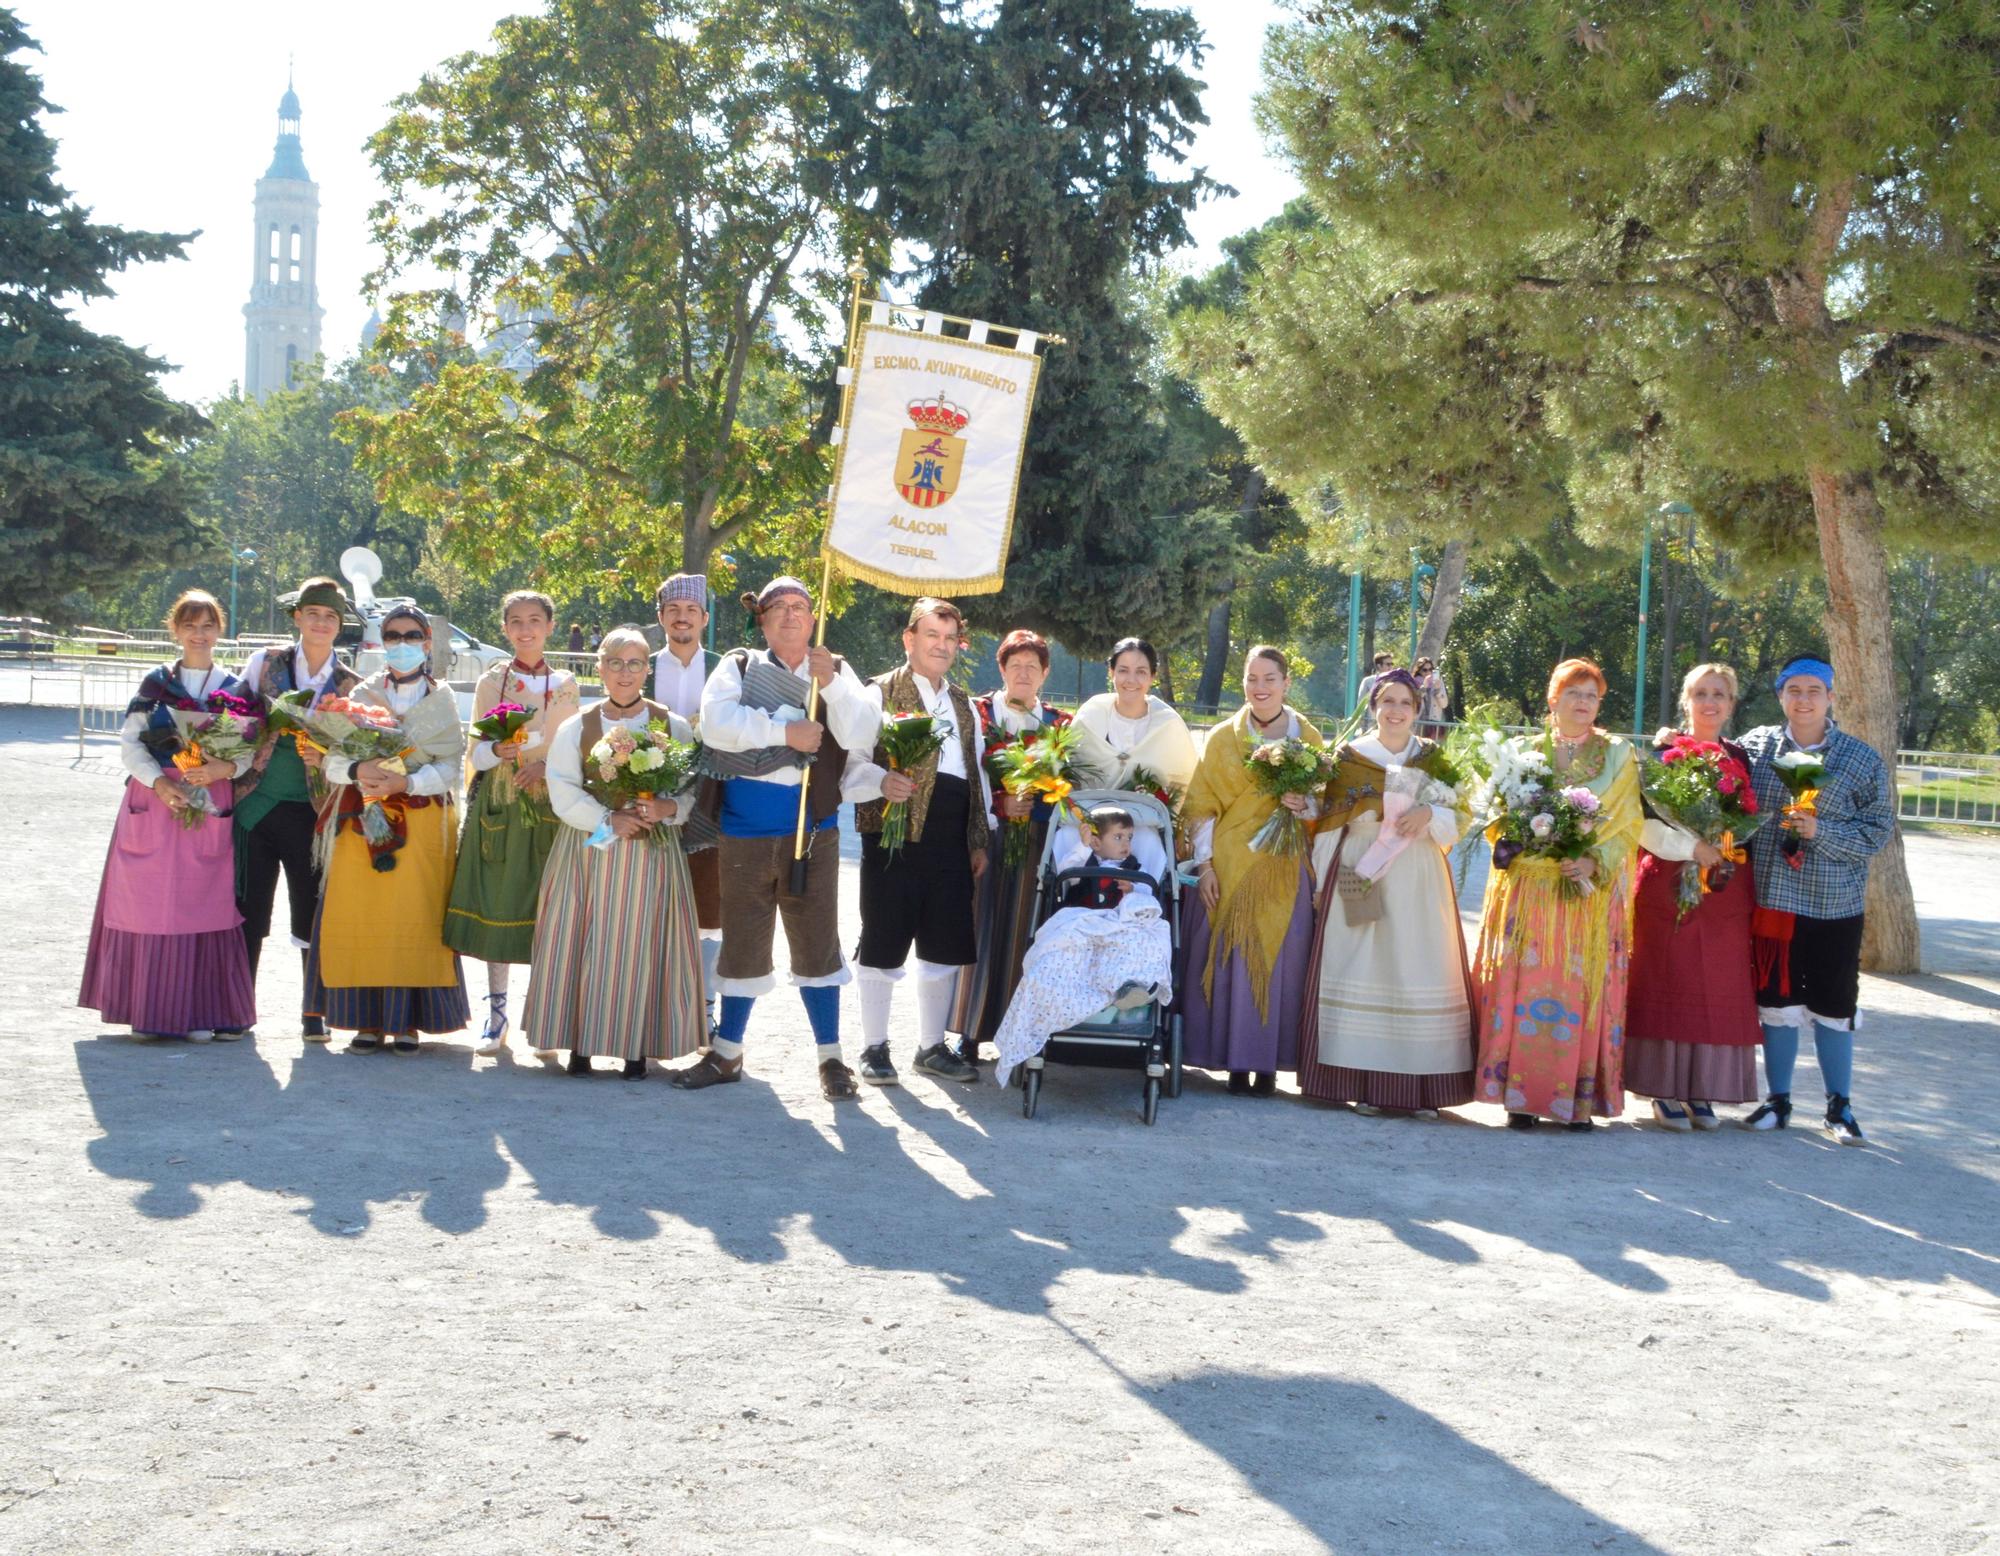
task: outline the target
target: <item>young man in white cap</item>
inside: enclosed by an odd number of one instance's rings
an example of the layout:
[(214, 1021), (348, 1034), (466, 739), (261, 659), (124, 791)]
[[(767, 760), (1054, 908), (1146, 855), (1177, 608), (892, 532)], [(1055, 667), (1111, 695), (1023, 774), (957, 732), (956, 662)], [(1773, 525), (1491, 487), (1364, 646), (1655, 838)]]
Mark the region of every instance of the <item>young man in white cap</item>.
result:
[(1775, 679), (1784, 722), (1751, 730), (1742, 737), (1760, 809), (1774, 816), (1793, 802), (1777, 771), (1807, 755), (1825, 765), (1812, 807), (1762, 825), (1750, 840), (1758, 904), (1751, 926), (1769, 1098), (1742, 1122), (1753, 1130), (1786, 1129), (1792, 1110), (1791, 1089), (1802, 1029), (1810, 1024), (1827, 1096), (1825, 1130), (1844, 1145), (1866, 1143), (1850, 1103), (1855, 1030), (1859, 1027), (1858, 995), (1865, 890), (1870, 859), (1894, 835), (1894, 792), (1886, 766), (1870, 745), (1838, 729), (1832, 718), (1834, 669), (1818, 656), (1801, 655), (1788, 660)]
[[(927, 713), (944, 740), (941, 749), (907, 772), (890, 771), (880, 749), (849, 763), (847, 793), (856, 803), (856, 825), (862, 836), (861, 935), (857, 958), (864, 1045), (859, 1073), (870, 1084), (893, 1085), (899, 1080), (890, 1057), (888, 1027), (895, 984), (903, 978), (912, 949), (916, 957), (917, 1070), (956, 1081), (976, 1081), (979, 1070), (945, 1043), (945, 1031), (958, 973), (977, 960), (974, 908), (975, 884), (987, 865), (991, 790), (980, 756), (980, 726), (967, 692), (947, 680), (963, 640), (962, 614), (948, 601), (925, 597), (913, 601), (903, 639), (907, 663), (869, 683), (869, 697), (885, 718)], [(894, 856), (880, 846), (885, 802), (908, 802), (908, 840)]]
[[(773, 945), (777, 920), (784, 920), (792, 980), (799, 987), (815, 1037), (822, 1094), (836, 1101), (858, 1094), (853, 1074), (839, 1048), (839, 987), (852, 977), (838, 944), (837, 889), (839, 870), (837, 819), (848, 752), (872, 750), (880, 717), (856, 674), (827, 649), (813, 646), (814, 607), (804, 583), (782, 576), (742, 599), (765, 637), (767, 649), (739, 649), (725, 655), (709, 679), (703, 699), (701, 729), (707, 770), (722, 778), (720, 859), (722, 946), (715, 973), (721, 1011), (717, 1035), (697, 1061), (671, 1074), (673, 1085), (693, 1091), (741, 1079), (745, 1033), (754, 1000), (775, 987)], [(804, 891), (791, 892), (800, 785), (807, 789), (808, 835)], [(807, 719), (808, 678), (819, 686), (817, 715)]]
[[(710, 621), (711, 595), (705, 576), (680, 573), (665, 580), (656, 591), (656, 611), (665, 642), (653, 659), (652, 700), (665, 706), (700, 732), (701, 705), (706, 683), (721, 659), (702, 644)], [(717, 1000), (716, 971), (721, 941), (720, 870), (712, 818), (701, 812), (690, 818), (682, 841), (690, 850), (687, 860), (701, 937), (705, 1001), (708, 1007), (711, 1039), (715, 1034)]]

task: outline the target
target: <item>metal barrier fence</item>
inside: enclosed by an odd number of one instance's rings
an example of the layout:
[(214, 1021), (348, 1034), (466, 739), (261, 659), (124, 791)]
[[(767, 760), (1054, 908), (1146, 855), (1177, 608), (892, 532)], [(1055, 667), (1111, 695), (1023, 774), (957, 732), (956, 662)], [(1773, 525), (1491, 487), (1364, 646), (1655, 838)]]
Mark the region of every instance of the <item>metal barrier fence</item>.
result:
[(1901, 750), (1897, 751), (1898, 819), (2000, 829), (2000, 755)]

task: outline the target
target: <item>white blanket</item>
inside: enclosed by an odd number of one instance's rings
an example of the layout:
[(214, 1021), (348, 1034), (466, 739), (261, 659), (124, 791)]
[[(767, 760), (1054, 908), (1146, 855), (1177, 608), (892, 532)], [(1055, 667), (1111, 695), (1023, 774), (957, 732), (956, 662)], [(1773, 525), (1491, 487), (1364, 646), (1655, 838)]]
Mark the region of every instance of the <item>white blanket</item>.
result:
[(999, 1055), (994, 1078), (1004, 1087), (1013, 1069), (1026, 1059), (1040, 1053), (1053, 1033), (1075, 1027), (1104, 1009), (1126, 985), (1157, 986), (1160, 1000), (1168, 999), (1172, 956), (1171, 935), (1156, 897), (1141, 884), (1125, 897), (1116, 909), (1060, 908), (1038, 931), (1025, 956), (1022, 976), (994, 1040)]

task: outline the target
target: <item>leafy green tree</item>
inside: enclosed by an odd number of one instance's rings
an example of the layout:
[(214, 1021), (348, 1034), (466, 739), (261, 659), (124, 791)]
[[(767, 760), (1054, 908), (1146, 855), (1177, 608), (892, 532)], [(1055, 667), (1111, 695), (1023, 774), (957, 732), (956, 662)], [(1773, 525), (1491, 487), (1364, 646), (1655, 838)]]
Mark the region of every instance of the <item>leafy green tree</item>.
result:
[(0, 8), (0, 155), (0, 609), (74, 620), (93, 594), (210, 542), (190, 514), (190, 494), (182, 467), (166, 455), (203, 428), (199, 414), (164, 394), (155, 378), (168, 364), (115, 339), (92, 332), (71, 317), (71, 300), (110, 295), (110, 276), (134, 263), (183, 257), (190, 235), (136, 232), (92, 221), (55, 180), (55, 145), (39, 121), (50, 109), (37, 78), (17, 56), (36, 47), (12, 10)]
[[(1379, 5), (1326, 4), (1273, 35), (1263, 113), (1288, 146), (1329, 230), (1307, 241), (1252, 305), (1258, 328), (1232, 358), (1208, 344), (1204, 381), (1254, 451), (1334, 475), (1347, 501), (1383, 512), (1430, 489), (1438, 523), (1518, 535), (1565, 503), (1595, 536), (1632, 539), (1642, 518), (1670, 500), (1687, 501), (1742, 555), (1791, 560), (1815, 544), (1827, 582), (1826, 636), (1839, 675), (1838, 712), (1849, 729), (1890, 753), (1897, 730), (1888, 545), (1900, 533), (1991, 547), (2000, 234), (1992, 216), (2000, 15), (1981, 0), (1902, 6), (1826, 7), (1637, 0), (1594, 17), (1549, 0), (1492, 8), (1397, 0)], [(1868, 961), (1884, 971), (1917, 965), (1916, 919), (1898, 839), (1871, 871)], [(1317, 434), (1350, 442), (1311, 460), (1312, 403), (1361, 389)]]
[(431, 269), (458, 278), (450, 293), (405, 292), (394, 299), (384, 337), (392, 351), (420, 345), (441, 312), (477, 310), (512, 347), (447, 364), (401, 408), (356, 416), (352, 428), (385, 502), (442, 524), (452, 551), (476, 573), (532, 561), (544, 583), (564, 593), (604, 592), (681, 567), (700, 573), (732, 541), (800, 555), (810, 549), (828, 469), (813, 417), (827, 397), (811, 383), (841, 313), (846, 256), (883, 249), (883, 225), (861, 200), (859, 69), (841, 12), (729, 0), (555, 0), (545, 12), (502, 21), (490, 49), (448, 60), (401, 100), (369, 148), (390, 196), (373, 213), (384, 287)]
[(1186, 213), (1216, 186), (1201, 170), (1179, 170), (1202, 115), (1196, 78), (1200, 33), (1189, 13), (1119, 0), (1002, 0), (989, 8), (927, 0), (860, 0), (857, 24), (873, 99), (895, 105), (874, 127), (869, 156), (878, 210), (913, 259), (892, 281), (925, 307), (1068, 337), (1046, 355), (1021, 487), (1007, 587), (991, 614), (1053, 634), (1087, 655), (1134, 631), (1170, 642), (1202, 619), (1233, 573), (1235, 498), (1216, 504), (1200, 476), (1202, 458), (1177, 458), (1169, 411), (1147, 374), (1154, 343), (1132, 288), (1133, 269), (1187, 242)]

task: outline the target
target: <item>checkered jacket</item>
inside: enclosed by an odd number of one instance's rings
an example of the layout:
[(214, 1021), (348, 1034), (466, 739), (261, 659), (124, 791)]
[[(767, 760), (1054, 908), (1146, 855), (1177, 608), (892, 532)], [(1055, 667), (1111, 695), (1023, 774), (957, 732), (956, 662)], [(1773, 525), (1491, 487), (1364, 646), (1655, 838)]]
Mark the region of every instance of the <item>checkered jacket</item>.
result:
[(1870, 858), (1888, 842), (1895, 828), (1894, 792), (1889, 772), (1872, 747), (1832, 726), (1818, 754), (1827, 768), (1816, 802), (1817, 832), (1800, 853), (1801, 867), (1795, 869), (1781, 856), (1780, 843), (1785, 834), (1775, 813), (1791, 801), (1772, 764), (1780, 755), (1799, 749), (1782, 724), (1754, 728), (1740, 739), (1749, 757), (1758, 805), (1772, 816), (1751, 840), (1758, 903), (1766, 907), (1819, 919), (1849, 918), (1862, 913)]

